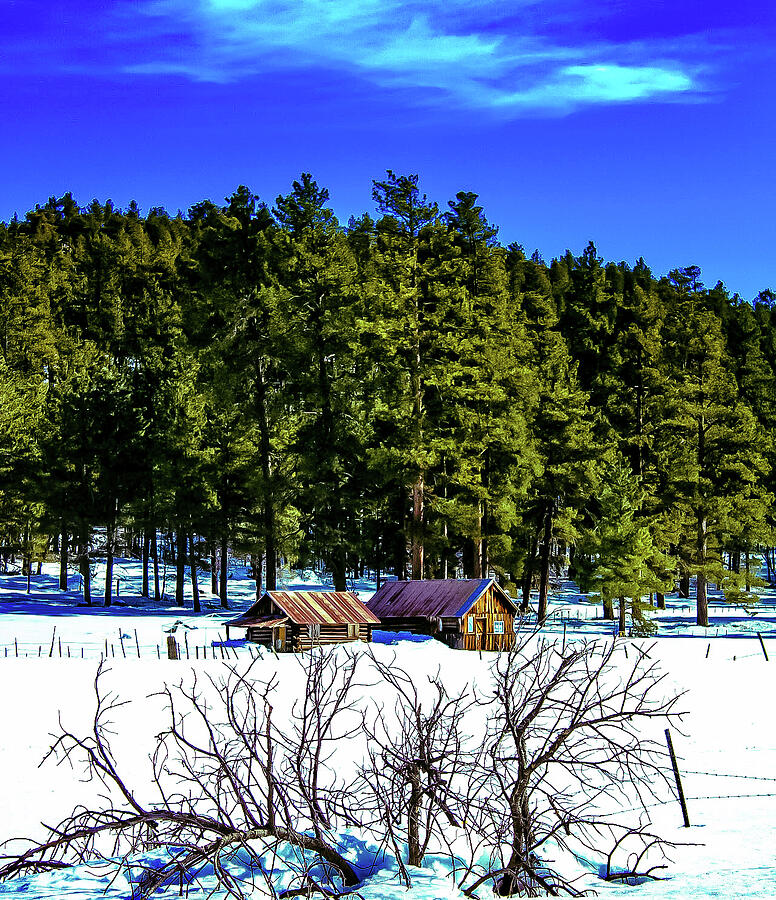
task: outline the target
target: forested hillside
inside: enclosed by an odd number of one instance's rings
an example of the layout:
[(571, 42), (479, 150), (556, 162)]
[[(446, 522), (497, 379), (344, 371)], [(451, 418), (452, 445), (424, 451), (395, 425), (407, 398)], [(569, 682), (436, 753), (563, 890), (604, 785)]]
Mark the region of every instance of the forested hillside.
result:
[(705, 585), (718, 582), (732, 598), (749, 586), (749, 552), (772, 545), (776, 368), (772, 292), (763, 290), (753, 306), (719, 285), (707, 289), (693, 266), (656, 279), (645, 263), (603, 263), (593, 246), (547, 263), (516, 244), (503, 247), (473, 193), (462, 192), (442, 210), (420, 193), (417, 177), (389, 174), (372, 186), (376, 212), (339, 224), (328, 205), (328, 193), (306, 174), (270, 206), (241, 186), (223, 207), (203, 200), (182, 216), (95, 203), (81, 209), (69, 194), (0, 227), (0, 529), (5, 557), (21, 555), (27, 568), (53, 546), (79, 561), (87, 583), (95, 529), (107, 535), (108, 565), (118, 527), (131, 527), (147, 560), (157, 556), (157, 533), (174, 535), (181, 572), (186, 554), (220, 561), (222, 595), (225, 590), (227, 547), (251, 555), (268, 588), (276, 586), (278, 556), (328, 567), (337, 589), (345, 589), (347, 572), (367, 567), (409, 578), (480, 577), (490, 570), (525, 595), (538, 586), (542, 616), (553, 552), (570, 550), (574, 575), (587, 587), (601, 590), (607, 613), (625, 596), (638, 620), (640, 599), (697, 576), (699, 624), (706, 624)]

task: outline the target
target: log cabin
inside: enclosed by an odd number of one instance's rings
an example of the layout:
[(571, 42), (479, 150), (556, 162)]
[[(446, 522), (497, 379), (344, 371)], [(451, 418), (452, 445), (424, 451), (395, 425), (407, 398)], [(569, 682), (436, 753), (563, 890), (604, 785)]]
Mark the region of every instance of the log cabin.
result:
[(514, 619), (518, 609), (514, 600), (492, 579), (448, 579), (442, 580), (387, 581), (369, 601), (369, 609), (379, 617), (381, 630), (431, 635), (453, 648), (469, 650), (496, 650), (509, 649), (515, 643)]
[(271, 647), (280, 652), (293, 652), (307, 650), (314, 646), (352, 642), (357, 640), (370, 641), (373, 626), (379, 625), (379, 620), (352, 592), (310, 591), (269, 591), (240, 616), (225, 623), (228, 641), (231, 628), (245, 628), (247, 641)]

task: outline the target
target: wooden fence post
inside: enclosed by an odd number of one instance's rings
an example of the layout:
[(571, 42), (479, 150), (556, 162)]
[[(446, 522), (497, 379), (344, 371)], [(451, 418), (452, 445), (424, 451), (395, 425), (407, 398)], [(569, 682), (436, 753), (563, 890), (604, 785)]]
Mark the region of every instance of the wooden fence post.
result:
[(757, 634), (766, 662), (769, 661), (765, 646), (763, 640), (761, 633), (758, 630)]
[(679, 800), (681, 806), (684, 822), (684, 827), (690, 827), (690, 823), (685, 799), (678, 766), (669, 729), (665, 728), (665, 733), (671, 761), (676, 783)]
[(178, 651), (177, 646), (174, 635), (170, 634), (167, 638), (168, 659), (177, 660), (178, 658)]

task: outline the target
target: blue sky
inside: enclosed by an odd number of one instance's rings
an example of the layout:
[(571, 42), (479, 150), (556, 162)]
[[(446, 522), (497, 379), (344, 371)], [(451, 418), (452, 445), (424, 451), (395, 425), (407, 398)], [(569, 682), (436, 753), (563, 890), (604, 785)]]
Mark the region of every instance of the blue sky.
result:
[(772, 251), (776, 247), (774, 145), (776, 7), (762, 0), (734, 5), (706, 0), (608, 0), (584, 4), (579, 0), (429, 0), (29, 0), (0, 2), (0, 163), (3, 173), (0, 218), (6, 219), (69, 189), (84, 206), (93, 198), (185, 209), (206, 196), (218, 202), (244, 182), (270, 204), (305, 170), (329, 189), (340, 219), (371, 209), (371, 182), (389, 168), (402, 173), (418, 172), (425, 191), (443, 206), (459, 190), (475, 190), (504, 242), (516, 240), (550, 258), (569, 249), (578, 254), (592, 238), (605, 258), (633, 262), (641, 254), (658, 275), (675, 266), (698, 264), (710, 286), (720, 279), (749, 300), (762, 288), (776, 286)]

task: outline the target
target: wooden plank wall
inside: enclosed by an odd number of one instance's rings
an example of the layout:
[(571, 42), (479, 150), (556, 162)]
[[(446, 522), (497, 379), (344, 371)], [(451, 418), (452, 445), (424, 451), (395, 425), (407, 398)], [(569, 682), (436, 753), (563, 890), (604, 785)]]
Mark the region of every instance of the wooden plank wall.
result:
[[(497, 592), (493, 586), (488, 590), (461, 621), (462, 635), (462, 650), (507, 650), (514, 644), (514, 613)], [(497, 620), (503, 622), (503, 634), (495, 633), (494, 624)], [(475, 633), (468, 633), (468, 623), (470, 615), (474, 617)]]
[(371, 626), (367, 624), (360, 624), (355, 627), (354, 634), (349, 632), (348, 624), (340, 625), (321, 625), (319, 638), (311, 639), (308, 626), (293, 626), (293, 632), (288, 649), (292, 649), (297, 651), (310, 649), (315, 646), (322, 646), (352, 642), (358, 640), (371, 641)]
[(246, 636), (248, 641), (264, 646), (270, 647), (272, 639), (272, 629), (266, 628), (248, 627)]
[[(403, 631), (413, 634), (428, 635), (433, 635), (437, 634), (436, 621), (432, 622), (429, 618), (413, 617), (390, 617), (382, 620), (380, 625), (376, 626), (381, 630), (396, 632)], [(457, 623), (457, 619), (452, 621)]]
[[(372, 626), (368, 624), (359, 624), (355, 626), (354, 632), (349, 632), (348, 625), (322, 625), (320, 629), (320, 636), (311, 640), (308, 625), (301, 626), (289, 624), (286, 628), (286, 651), (308, 650), (315, 646), (320, 646), (351, 642), (359, 640), (367, 642), (371, 641)], [(268, 647), (272, 644), (272, 629), (254, 627), (247, 630), (247, 640)]]

